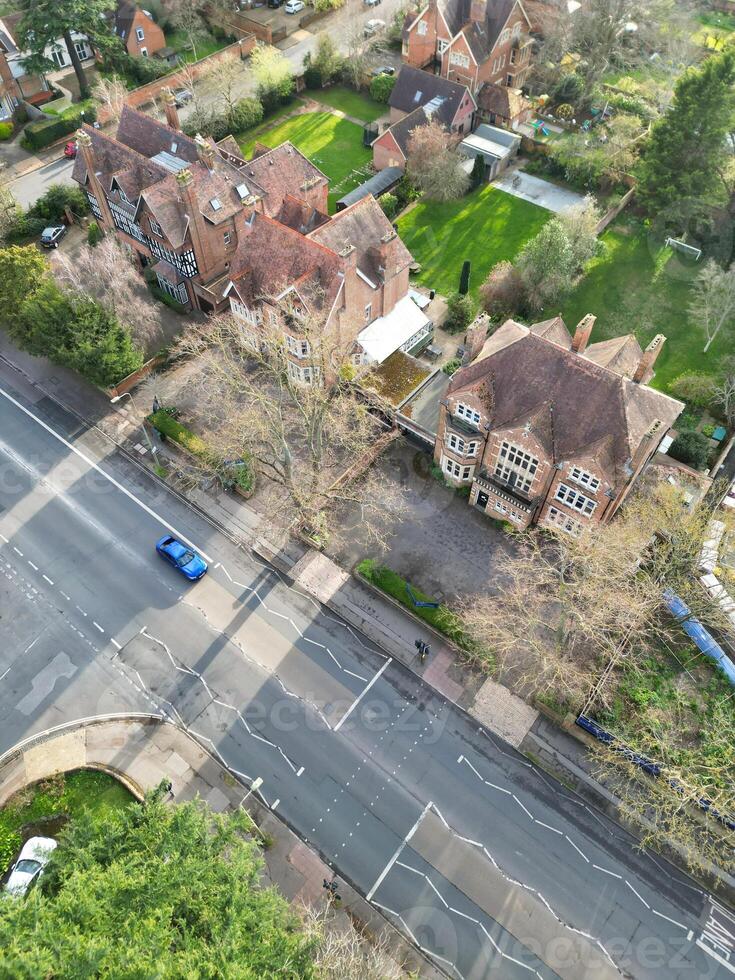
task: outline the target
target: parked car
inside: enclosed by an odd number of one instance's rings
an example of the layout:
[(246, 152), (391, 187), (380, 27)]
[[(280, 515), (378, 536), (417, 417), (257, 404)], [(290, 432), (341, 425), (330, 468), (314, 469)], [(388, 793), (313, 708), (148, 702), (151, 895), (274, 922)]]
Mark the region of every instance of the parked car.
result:
[(383, 0), (363, 0), (364, 5), (370, 7), (374, 7), (379, 5), (382, 1)]
[(156, 542), (156, 549), (159, 555), (189, 580), (197, 582), (208, 570), (208, 564), (194, 551), (170, 535), (165, 535)]
[(177, 108), (181, 108), (191, 101), (193, 98), (193, 93), (187, 89), (180, 89), (174, 93), (174, 101)]
[(5, 887), (5, 891), (16, 898), (24, 895), (41, 874), (47, 863), (53, 850), (57, 847), (57, 841), (51, 838), (37, 837), (31, 837), (24, 845), (15, 864), (12, 866), (10, 875)]
[(366, 22), (364, 29), (364, 37), (372, 37), (386, 27), (385, 21), (375, 18), (377, 19), (371, 19)]
[(67, 142), (64, 148), (63, 154), (65, 158), (74, 159), (77, 155), (78, 150), (78, 146), (76, 141), (70, 141), (72, 142)]
[(44, 229), (40, 238), (40, 244), (46, 248), (57, 248), (61, 240), (67, 232), (67, 226), (63, 225), (51, 226)]
[(305, 3), (301, 0), (287, 0), (283, 8), (286, 14), (296, 14), (305, 9)]
[(267, 5), (269, 8), (276, 9), (280, 8), (281, 4), (281, 0), (267, 0)]
[(395, 74), (396, 69), (392, 66), (380, 66), (372, 69), (371, 74), (372, 77), (376, 77), (384, 74), (391, 76)]

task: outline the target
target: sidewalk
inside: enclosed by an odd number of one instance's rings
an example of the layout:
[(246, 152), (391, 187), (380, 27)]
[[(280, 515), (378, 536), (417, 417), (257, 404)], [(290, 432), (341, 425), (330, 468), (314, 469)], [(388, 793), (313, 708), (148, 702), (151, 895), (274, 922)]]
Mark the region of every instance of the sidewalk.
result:
[[(184, 802), (200, 796), (216, 813), (239, 809), (248, 789), (190, 736), (154, 714), (83, 719), (27, 740), (0, 758), (0, 805), (29, 783), (80, 768), (100, 768), (118, 777), (139, 799), (165, 779), (171, 779), (174, 802)], [(384, 937), (391, 957), (407, 971), (435, 980), (446, 976), (431, 964), (375, 909), (342, 880), (268, 808), (261, 805), (253, 794), (248, 797), (246, 808), (267, 843), (263, 850), (265, 883), (275, 885), (288, 902), (321, 907), (325, 902), (322, 880), (337, 880), (342, 903), (338, 916), (362, 923), (368, 935)]]

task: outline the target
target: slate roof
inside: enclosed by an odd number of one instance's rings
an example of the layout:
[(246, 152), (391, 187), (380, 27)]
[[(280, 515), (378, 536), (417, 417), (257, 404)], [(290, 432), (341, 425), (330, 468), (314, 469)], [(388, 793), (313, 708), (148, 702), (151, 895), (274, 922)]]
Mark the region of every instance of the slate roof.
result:
[(446, 79), (438, 75), (404, 64), (398, 74), (389, 99), (389, 106), (402, 112), (409, 113), (439, 97), (444, 100), (441, 107), (437, 112), (437, 117), (449, 127), (457, 112), (464, 96), (469, 92), (466, 86)]
[(253, 179), (264, 192), (264, 202), (266, 214), (274, 217), (279, 211), (286, 195), (299, 196), (311, 187), (319, 183), (327, 184), (328, 178), (313, 164), (290, 142), (285, 142), (274, 148), (262, 153), (244, 165), (239, 171), (247, 178)]
[(12, 55), (18, 53), (18, 49), (15, 39), (14, 29), (22, 16), (16, 13), (14, 23), (12, 19), (13, 15), (9, 15), (0, 19), (0, 51)]
[(588, 345), (584, 352), (584, 356), (601, 366), (627, 377), (632, 377), (639, 363), (642, 354), (642, 350), (634, 335), (631, 334)]
[(419, 128), (425, 125), (429, 122), (429, 118), (423, 108), (418, 108), (401, 119), (388, 128), (379, 139), (389, 133), (393, 136), (404, 157), (408, 156), (408, 144), (410, 136), (414, 129)]
[[(329, 222), (311, 234), (310, 238), (339, 254), (352, 245), (357, 253), (357, 268), (369, 279), (376, 284), (386, 278), (390, 278), (398, 272), (406, 268), (413, 262), (413, 258), (385, 215), (377, 201), (370, 195), (333, 216)], [(380, 240), (387, 236), (393, 236), (387, 243)]]
[(509, 119), (513, 119), (520, 115), (529, 105), (528, 101), (524, 98), (520, 90), (497, 84), (485, 83), (478, 92), (477, 99), (477, 106), (480, 111), (496, 114)]
[[(161, 152), (168, 152), (191, 163), (198, 159), (198, 152), (195, 140), (159, 121), (124, 104), (118, 125), (116, 137), (118, 141), (150, 158)], [(176, 149), (172, 151), (172, 144), (176, 144)]]
[(485, 402), (491, 429), (509, 428), (529, 423), (534, 434), (547, 447), (553, 463), (591, 455), (597, 457), (616, 486), (627, 482), (627, 465), (655, 420), (663, 422), (663, 432), (670, 427), (683, 408), (681, 403), (647, 386), (638, 384), (553, 342), (543, 335), (550, 327), (539, 332), (509, 320), (491, 336), (475, 362), (455, 373), (447, 390), (448, 396), (474, 391)]
[[(125, 41), (128, 40), (135, 16), (139, 8), (136, 3), (126, 0), (119, 0), (116, 10), (108, 12), (108, 20), (114, 24), (114, 32)], [(143, 9), (144, 16), (147, 16), (147, 12)]]
[(401, 179), (404, 170), (400, 167), (386, 167), (346, 194), (337, 201), (337, 209), (340, 210), (340, 205), (345, 208), (355, 203), (370, 194), (376, 198), (393, 186)]

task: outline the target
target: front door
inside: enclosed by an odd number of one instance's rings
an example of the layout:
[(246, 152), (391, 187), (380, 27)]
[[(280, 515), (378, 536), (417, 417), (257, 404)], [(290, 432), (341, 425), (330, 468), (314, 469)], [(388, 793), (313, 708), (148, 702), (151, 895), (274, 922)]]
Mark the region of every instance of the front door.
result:
[(483, 491), (479, 491), (477, 497), (476, 503), (479, 508), (485, 509), (489, 501), (489, 495)]

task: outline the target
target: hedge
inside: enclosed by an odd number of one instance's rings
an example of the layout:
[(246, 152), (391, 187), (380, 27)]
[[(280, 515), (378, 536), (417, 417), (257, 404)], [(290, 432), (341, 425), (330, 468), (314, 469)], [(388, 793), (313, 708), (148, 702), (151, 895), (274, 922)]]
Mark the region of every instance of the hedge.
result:
[(251, 466), (247, 462), (243, 465), (226, 467), (223, 460), (215, 455), (201, 438), (176, 420), (168, 409), (161, 409), (148, 416), (148, 420), (159, 433), (172, 440), (197, 457), (212, 466), (225, 486), (239, 486), (244, 492), (250, 492), (254, 486), (254, 476)]
[(10, 139), (12, 135), (14, 130), (14, 126), (12, 122), (0, 122), (0, 141), (4, 141)]
[(66, 113), (30, 123), (25, 128), (21, 143), (26, 150), (33, 152), (48, 146), (67, 135), (76, 132), (84, 122), (90, 123), (96, 121), (96, 109), (92, 106), (84, 109), (84, 116), (81, 107), (78, 112)]
[[(483, 648), (466, 632), (460, 619), (452, 610), (442, 604), (435, 608), (415, 606), (409, 597), (407, 590), (410, 584), (396, 572), (384, 565), (380, 565), (373, 559), (364, 559), (357, 566), (356, 570), (361, 577), (397, 601), (403, 606), (436, 630), (444, 635), (472, 657), (480, 660), (492, 669), (494, 665), (494, 659), (491, 653)], [(430, 602), (434, 600), (413, 586), (409, 588), (418, 601)]]

